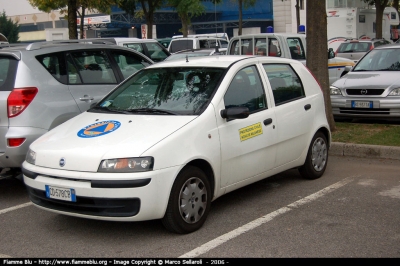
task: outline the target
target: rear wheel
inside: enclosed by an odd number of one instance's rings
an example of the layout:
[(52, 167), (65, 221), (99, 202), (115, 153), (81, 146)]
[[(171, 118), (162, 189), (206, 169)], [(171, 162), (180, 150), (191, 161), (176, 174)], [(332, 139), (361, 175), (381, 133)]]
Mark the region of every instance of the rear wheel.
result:
[(203, 171), (196, 167), (192, 166), (186, 166), (179, 174), (176, 179), (172, 188), (165, 216), (162, 219), (163, 225), (169, 230), (176, 233), (184, 234), (193, 232), (199, 229), (204, 223), (209, 213), (211, 202), (211, 190), (209, 182)]
[(304, 165), (299, 168), (299, 171), (303, 178), (310, 179), (316, 179), (322, 176), (326, 168), (328, 160), (328, 148), (327, 141), (325, 135), (321, 132), (317, 132), (314, 136), (311, 142)]

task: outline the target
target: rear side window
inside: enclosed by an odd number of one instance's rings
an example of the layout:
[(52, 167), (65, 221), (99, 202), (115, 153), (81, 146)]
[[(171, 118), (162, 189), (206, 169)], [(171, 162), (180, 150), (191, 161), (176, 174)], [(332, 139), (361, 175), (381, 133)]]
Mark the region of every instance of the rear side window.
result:
[(172, 40), (170, 46), (170, 52), (172, 53), (183, 50), (192, 49), (193, 47), (193, 40)]
[(304, 89), (299, 77), (295, 72), (289, 65), (281, 64), (265, 64), (263, 66), (266, 73), (268, 77), (272, 90), (276, 106), (283, 104), (305, 97)]
[(145, 45), (148, 51), (149, 56), (154, 62), (158, 62), (162, 61), (170, 55), (157, 43), (146, 43), (143, 45)]
[(65, 65), (64, 54), (62, 53), (55, 53), (51, 54), (47, 54), (38, 56), (36, 58), (52, 76), (60, 82), (64, 84), (67, 84), (67, 73)]
[(287, 38), (288, 47), (290, 51), (292, 59), (303, 60), (301, 59), (306, 59), (304, 48), (300, 38)]
[[(71, 73), (69, 73), (70, 79), (74, 75), (78, 74), (79, 78), (77, 77), (70, 81), (71, 84), (78, 84), (77, 80), (81, 80), (85, 84), (117, 84), (116, 78), (112, 69), (111, 64), (105, 52), (97, 50), (95, 51), (79, 51), (70, 53), (71, 59), (70, 60), (74, 67), (70, 66)], [(73, 73), (75, 71), (78, 73)]]
[(350, 43), (342, 43), (339, 47), (337, 52), (340, 53), (349, 53), (362, 52), (366, 52), (370, 50), (372, 44), (368, 42), (352, 42)]
[(3, 56), (0, 56), (0, 91), (12, 91), (14, 87), (16, 73), (18, 62), (19, 61), (12, 57)]
[(220, 48), (227, 48), (229, 43), (229, 42), (224, 40), (220, 40)]
[(136, 43), (133, 43), (129, 44), (123, 44), (124, 47), (130, 48), (135, 50), (141, 53), (143, 53), (143, 48), (141, 44), (139, 43), (140, 44)]

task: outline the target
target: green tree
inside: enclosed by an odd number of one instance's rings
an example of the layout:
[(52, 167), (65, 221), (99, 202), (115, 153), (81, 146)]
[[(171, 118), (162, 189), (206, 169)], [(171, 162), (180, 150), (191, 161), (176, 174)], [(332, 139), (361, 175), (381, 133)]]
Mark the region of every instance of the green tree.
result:
[(10, 20), (12, 19), (7, 18), (5, 11), (4, 10), (0, 17), (0, 33), (1, 33), (7, 38), (9, 43), (14, 43), (18, 42), (19, 36), (19, 27), (18, 23), (15, 23)]
[(335, 131), (336, 128), (332, 112), (330, 93), (329, 79), (327, 61), (327, 53), (328, 49), (327, 38), (327, 26), (326, 3), (325, 1), (316, 0), (312, 1), (307, 1), (306, 10), (306, 34), (307, 36), (306, 51), (313, 51), (307, 53), (307, 59), (306, 64), (308, 69), (312, 72), (319, 83), (323, 92), (325, 104), (325, 110), (327, 118), (331, 131)]
[(28, 0), (31, 6), (35, 7), (44, 12), (48, 13), (52, 10), (61, 10), (61, 14), (65, 13), (67, 14), (69, 33), (69, 39), (77, 39), (77, 18), (79, 14), (81, 20), (80, 29), (81, 38), (83, 38), (83, 33), (84, 19), (86, 10), (97, 10), (104, 13), (110, 13), (111, 11), (110, 6), (116, 2), (113, 0)]
[(148, 38), (152, 38), (153, 34), (154, 14), (160, 8), (165, 4), (165, 0), (116, 0), (117, 5), (123, 10), (127, 13), (133, 16), (138, 17), (144, 17), (146, 21), (147, 27), (147, 34)]
[(191, 18), (202, 14), (205, 10), (205, 8), (201, 0), (168, 0), (169, 5), (173, 7), (176, 10), (179, 17), (181, 19), (182, 27), (180, 30), (182, 32), (183, 36), (183, 37), (187, 37), (190, 25), (191, 25)]
[(239, 19), (239, 24), (238, 35), (241, 36), (242, 34), (243, 15), (243, 8), (246, 9), (250, 7), (254, 6), (257, 1), (258, 0), (235, 0), (233, 1), (238, 3)]

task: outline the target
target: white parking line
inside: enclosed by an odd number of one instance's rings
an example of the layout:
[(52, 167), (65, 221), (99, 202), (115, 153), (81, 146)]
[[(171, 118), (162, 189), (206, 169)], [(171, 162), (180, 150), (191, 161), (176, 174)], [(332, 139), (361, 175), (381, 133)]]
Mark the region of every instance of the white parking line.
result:
[(0, 214), (2, 214), (18, 209), (26, 207), (32, 205), (32, 202), (28, 202), (23, 204), (22, 204), (12, 207), (1, 210), (0, 209)]
[(231, 231), (208, 242), (199, 247), (180, 256), (179, 258), (193, 258), (205, 253), (240, 235), (274, 219), (276, 217), (302, 205), (309, 203), (345, 185), (354, 179), (350, 177), (343, 180), (321, 190), (295, 202), (288, 205), (268, 214), (250, 222), (236, 229)]

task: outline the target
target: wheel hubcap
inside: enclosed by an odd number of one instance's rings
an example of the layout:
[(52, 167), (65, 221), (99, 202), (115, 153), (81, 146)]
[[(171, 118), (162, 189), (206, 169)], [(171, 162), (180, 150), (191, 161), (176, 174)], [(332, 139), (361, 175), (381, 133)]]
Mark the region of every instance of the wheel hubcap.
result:
[(327, 159), (328, 154), (327, 153), (327, 146), (323, 138), (318, 138), (314, 141), (312, 149), (312, 163), (313, 167), (316, 171), (320, 171), (324, 169)]
[(182, 187), (179, 197), (179, 209), (181, 216), (184, 220), (186, 222), (191, 224), (199, 221), (203, 215), (205, 211), (207, 203), (207, 192), (206, 188), (204, 184), (200, 179), (196, 177), (191, 177), (193, 178), (188, 179)]

